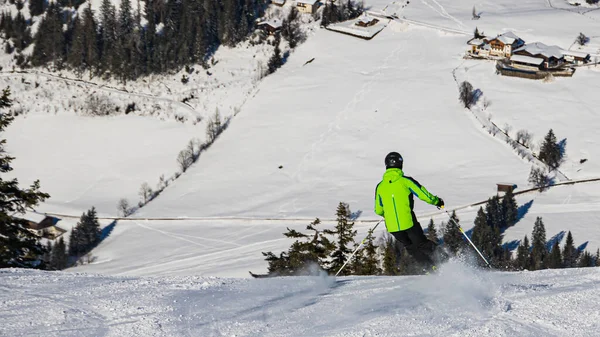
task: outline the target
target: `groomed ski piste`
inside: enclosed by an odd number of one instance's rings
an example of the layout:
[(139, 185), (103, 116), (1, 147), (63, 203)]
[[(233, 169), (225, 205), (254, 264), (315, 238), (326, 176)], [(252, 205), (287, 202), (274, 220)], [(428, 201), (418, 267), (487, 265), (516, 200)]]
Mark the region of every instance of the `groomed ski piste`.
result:
[[(580, 67), (572, 78), (557, 78), (551, 83), (496, 76), (493, 62), (462, 59), (474, 27), (491, 36), (512, 30), (526, 41), (577, 49), (573, 42), (580, 31), (592, 37), (585, 51), (594, 56), (600, 54), (600, 38), (593, 36), (600, 26), (600, 12), (593, 7), (578, 8), (558, 0), (518, 0), (484, 1), (475, 4), (482, 18), (471, 21), (473, 2), (444, 0), (397, 1), (369, 0), (368, 10), (397, 16), (370, 41), (311, 27), (307, 41), (295, 49), (280, 70), (256, 83), (254, 70), (245, 68), (254, 53), (266, 61), (266, 51), (246, 48), (221, 48), (217, 53), (218, 65), (210, 89), (191, 109), (178, 104), (190, 89), (178, 84), (180, 73), (168, 83), (170, 93), (145, 85), (130, 84), (129, 92), (149, 92), (156, 98), (144, 97), (161, 113), (94, 118), (70, 112), (67, 98), (88, 92), (89, 88), (26, 73), (26, 82), (42, 82), (40, 96), (20, 100), (29, 114), (19, 117), (5, 134), (17, 177), (23, 185), (40, 178), (43, 190), (52, 196), (38, 211), (65, 214), (60, 225), (69, 230), (83, 211), (95, 205), (101, 216), (115, 217), (117, 200), (124, 197), (135, 203), (139, 186), (144, 182), (154, 185), (162, 173), (168, 178), (177, 171), (176, 156), (191, 138), (204, 138), (205, 122), (216, 107), (232, 118), (230, 125), (198, 162), (128, 220), (101, 222), (110, 229), (108, 237), (92, 252), (96, 262), (60, 272), (0, 270), (0, 335), (109, 336), (591, 336), (597, 334), (600, 272), (596, 268), (513, 273), (481, 271), (458, 261), (442, 267), (439, 275), (400, 277), (300, 277), (250, 280), (248, 272), (265, 273), (267, 265), (260, 252), (286, 250), (292, 242), (281, 235), (287, 227), (301, 230), (317, 216), (331, 227), (337, 203), (346, 201), (359, 216), (355, 225), (360, 239), (379, 220), (372, 212), (374, 189), (383, 172), (383, 157), (390, 151), (399, 151), (405, 157), (405, 171), (455, 209), (465, 230), (470, 229), (478, 207), (467, 206), (494, 196), (497, 182), (511, 182), (526, 190), (532, 162), (521, 158), (502, 138), (490, 135), (482, 124), (489, 120), (500, 126), (531, 131), (536, 145), (551, 127), (560, 140), (567, 139), (567, 158), (558, 181), (600, 178), (600, 136), (597, 132), (600, 74), (596, 66)], [(505, 232), (504, 243), (515, 242), (530, 234), (536, 217), (543, 217), (548, 240), (560, 239), (570, 230), (577, 244), (593, 252), (600, 246), (600, 182), (589, 182), (520, 195), (517, 199), (521, 211), (519, 222)], [(458, 82), (467, 80), (484, 93), (481, 102), (469, 112), (458, 104)], [(432, 217), (438, 226), (447, 215), (419, 202), (416, 210), (422, 225)], [(0, 77), (1, 83), (13, 87), (15, 98), (28, 87), (17, 73)], [(122, 91), (116, 101), (125, 106), (131, 99)], [(58, 108), (46, 109), (55, 99), (63, 102)], [(188, 117), (188, 123), (175, 122), (176, 115)], [(492, 103), (484, 111), (483, 97)], [(192, 123), (197, 115), (205, 121)]]
[(260, 279), (236, 279), (193, 276), (138, 278), (73, 273), (8, 270), (0, 270), (1, 335), (6, 336), (188, 336), (337, 336), (341, 337), (380, 336), (596, 336), (600, 325), (597, 303), (600, 299), (600, 270), (596, 268), (511, 273), (478, 271), (459, 262), (452, 262), (443, 266), (438, 275), (397, 277), (329, 277), (315, 272), (315, 276)]

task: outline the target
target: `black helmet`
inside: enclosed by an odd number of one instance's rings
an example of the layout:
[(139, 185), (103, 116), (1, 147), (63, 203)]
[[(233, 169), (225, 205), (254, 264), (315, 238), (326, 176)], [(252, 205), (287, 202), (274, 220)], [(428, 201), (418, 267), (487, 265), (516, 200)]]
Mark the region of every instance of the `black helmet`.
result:
[(386, 169), (393, 168), (397, 168), (402, 169), (403, 165), (403, 159), (401, 155), (399, 153), (395, 152), (391, 152), (385, 157), (385, 161)]

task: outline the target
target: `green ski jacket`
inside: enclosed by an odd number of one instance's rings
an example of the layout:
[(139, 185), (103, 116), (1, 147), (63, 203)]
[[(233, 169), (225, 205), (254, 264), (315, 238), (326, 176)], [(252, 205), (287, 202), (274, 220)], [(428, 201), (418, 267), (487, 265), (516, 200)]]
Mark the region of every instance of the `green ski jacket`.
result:
[(428, 192), (426, 188), (420, 185), (417, 181), (410, 177), (404, 176), (404, 172), (400, 169), (396, 168), (390, 168), (384, 173), (382, 181), (377, 185), (375, 197), (375, 213), (384, 217), (388, 232), (396, 232), (406, 230), (419, 223), (418, 222), (413, 210), (414, 204), (413, 195), (415, 195), (420, 199), (432, 205), (436, 205), (440, 201), (438, 197)]

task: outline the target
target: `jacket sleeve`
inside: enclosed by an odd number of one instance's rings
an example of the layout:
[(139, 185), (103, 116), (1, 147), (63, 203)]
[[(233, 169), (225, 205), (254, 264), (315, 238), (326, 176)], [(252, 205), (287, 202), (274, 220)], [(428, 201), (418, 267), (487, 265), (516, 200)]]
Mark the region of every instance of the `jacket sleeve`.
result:
[(384, 216), (384, 212), (382, 200), (380, 195), (379, 194), (379, 183), (376, 188), (375, 195), (375, 208), (374, 206), (375, 213), (381, 216)]
[(430, 193), (427, 189), (414, 179), (410, 177), (406, 177), (408, 186), (411, 192), (415, 195), (420, 199), (432, 205), (436, 205), (439, 201), (438, 197)]

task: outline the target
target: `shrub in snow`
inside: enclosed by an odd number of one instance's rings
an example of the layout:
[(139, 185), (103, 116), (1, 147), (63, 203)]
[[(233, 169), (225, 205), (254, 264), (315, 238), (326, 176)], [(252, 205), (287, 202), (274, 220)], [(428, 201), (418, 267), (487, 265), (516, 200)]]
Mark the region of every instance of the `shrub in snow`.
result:
[(459, 99), (463, 106), (468, 109), (475, 104), (476, 100), (476, 95), (472, 85), (467, 81), (465, 81), (460, 84), (459, 91)]

